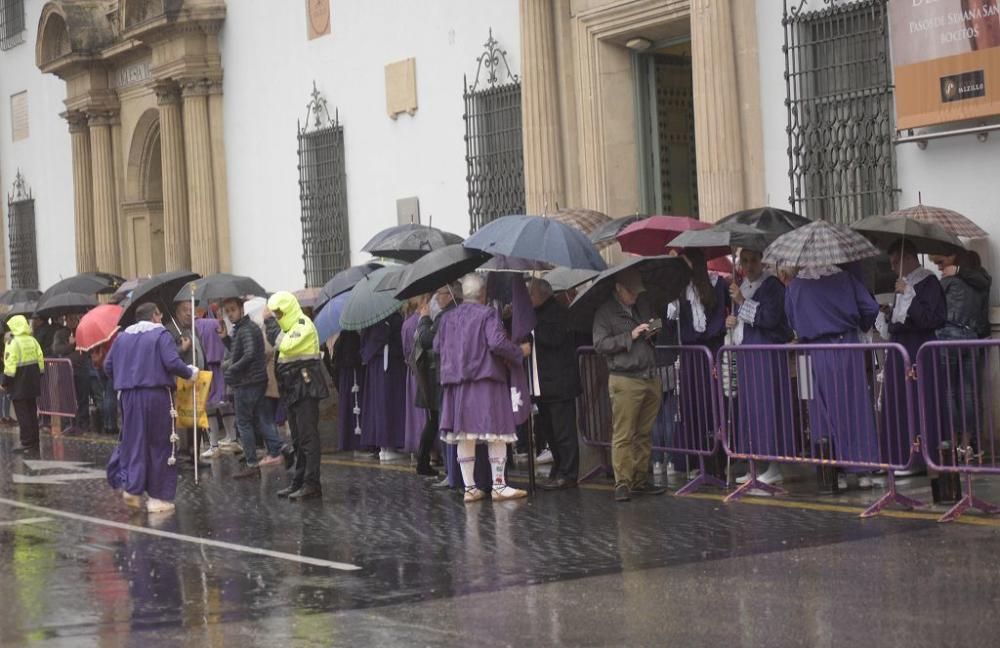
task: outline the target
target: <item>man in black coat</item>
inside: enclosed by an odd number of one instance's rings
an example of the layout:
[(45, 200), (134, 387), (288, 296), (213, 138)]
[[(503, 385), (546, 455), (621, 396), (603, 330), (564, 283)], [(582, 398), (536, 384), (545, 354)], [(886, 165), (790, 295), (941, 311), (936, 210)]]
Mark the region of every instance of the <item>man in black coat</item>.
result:
[[(447, 285), (438, 289), (429, 301), (421, 307), (419, 320), (415, 335), (415, 351), (419, 353), (417, 369), (421, 374), (419, 383), (422, 387), (418, 398), (427, 411), (426, 423), (421, 435), (417, 457), (417, 474), (436, 478), (439, 473), (430, 466), (431, 451), (438, 434), (438, 425), (441, 395), (439, 380), (438, 356), (433, 347), (441, 315), (456, 307), (454, 296), (461, 289), (454, 285)], [(447, 477), (439, 484), (442, 488), (448, 485)]]
[(549, 480), (541, 486), (548, 491), (576, 487), (579, 468), (579, 451), (575, 400), (581, 391), (576, 354), (575, 336), (569, 328), (569, 310), (554, 297), (551, 285), (543, 279), (533, 279), (529, 286), (529, 294), (535, 310), (537, 321), (534, 333), (534, 350), (536, 358), (539, 388), (537, 425), (545, 426), (553, 458)]

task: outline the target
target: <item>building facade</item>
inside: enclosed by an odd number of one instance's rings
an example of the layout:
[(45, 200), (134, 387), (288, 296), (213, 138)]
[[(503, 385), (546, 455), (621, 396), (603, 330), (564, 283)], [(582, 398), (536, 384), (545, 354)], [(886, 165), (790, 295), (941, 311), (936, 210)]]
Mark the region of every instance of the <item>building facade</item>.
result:
[[(564, 207), (597, 209), (615, 217), (635, 212), (686, 214), (712, 221), (743, 208), (768, 204), (842, 222), (922, 202), (957, 209), (1000, 237), (999, 186), (988, 179), (1000, 156), (990, 119), (897, 131), (888, 0), (438, 0), (422, 3), (387, 0), (292, 0), (285, 2), (195, 0), (0, 0), (0, 14), (12, 27), (0, 32), (5, 48), (21, 5), (24, 27), (0, 57), (0, 182), (11, 194), (19, 171), (22, 191), (5, 212), (6, 270), (24, 267), (29, 191), (38, 281), (43, 286), (78, 270), (97, 269), (136, 275), (189, 266), (200, 272), (229, 271), (256, 276), (269, 290), (322, 283), (334, 270), (366, 257), (359, 249), (374, 233), (396, 223), (423, 222), (463, 235), (504, 212), (548, 213)], [(993, 239), (972, 244), (990, 263)]]

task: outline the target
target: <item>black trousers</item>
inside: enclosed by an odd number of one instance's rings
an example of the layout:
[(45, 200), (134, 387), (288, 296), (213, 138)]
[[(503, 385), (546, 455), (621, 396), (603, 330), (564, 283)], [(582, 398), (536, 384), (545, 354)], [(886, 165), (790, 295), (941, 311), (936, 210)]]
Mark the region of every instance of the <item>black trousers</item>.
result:
[(37, 411), (37, 400), (33, 398), (31, 399), (13, 399), (12, 401), (19, 427), (20, 444), (24, 447), (38, 447), (39, 443), (39, 423)]
[(292, 484), (298, 488), (305, 486), (311, 486), (317, 489), (321, 489), (320, 475), (320, 439), (318, 427), (319, 413), (319, 400), (314, 398), (304, 398), (288, 407), (288, 420), (296, 456)]
[(539, 413), (536, 419), (536, 429), (543, 428), (553, 457), (553, 461), (550, 478), (563, 478), (573, 481), (578, 480), (579, 464), (579, 450), (576, 417), (576, 404), (574, 399), (538, 403)]
[(417, 464), (417, 469), (430, 469), (430, 455), (435, 441), (438, 436), (439, 416), (438, 411), (432, 410), (426, 410), (427, 417), (425, 425), (422, 431), (418, 447)]

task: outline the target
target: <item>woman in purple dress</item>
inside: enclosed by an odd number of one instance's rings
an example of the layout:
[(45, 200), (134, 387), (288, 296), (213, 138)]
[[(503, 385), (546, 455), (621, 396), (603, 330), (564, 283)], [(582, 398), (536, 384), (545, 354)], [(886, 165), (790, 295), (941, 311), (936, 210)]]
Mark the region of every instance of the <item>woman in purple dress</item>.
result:
[[(825, 439), (832, 445), (833, 456), (838, 460), (875, 464), (879, 462), (879, 444), (875, 426), (872, 392), (866, 373), (864, 350), (853, 351), (817, 351), (809, 353), (804, 362), (799, 362), (800, 372), (811, 365), (811, 370), (799, 376), (800, 390), (805, 382), (806, 393), (811, 392), (808, 407), (812, 443), (816, 445)], [(832, 344), (849, 344), (859, 342), (859, 332), (871, 330), (879, 311), (878, 304), (868, 290), (855, 276), (834, 266), (802, 269), (787, 289), (785, 306), (789, 323), (801, 343)], [(859, 487), (871, 488), (870, 467), (847, 470), (861, 473)]]
[(210, 459), (217, 456), (222, 451), (243, 452), (236, 437), (234, 410), (228, 396), (222, 366), (226, 350), (221, 337), (225, 329), (223, 322), (210, 318), (200, 318), (195, 320), (195, 329), (200, 347), (204, 356), (204, 369), (213, 373), (205, 408), (209, 424), (209, 435), (210, 447), (201, 454), (202, 458)]
[[(691, 268), (691, 280), (676, 308), (668, 308), (668, 315), (678, 318), (680, 344), (686, 346), (704, 346), (711, 352), (713, 359), (725, 342), (726, 318), (730, 306), (729, 283), (716, 274), (709, 274), (706, 259), (699, 248), (685, 250), (683, 257)], [(710, 448), (718, 426), (714, 403), (714, 390), (711, 364), (700, 354), (689, 352), (681, 355), (679, 375), (680, 390), (679, 403), (680, 418), (675, 428), (674, 446), (694, 450), (706, 450)], [(674, 457), (675, 469), (686, 470), (680, 461), (681, 457)]]
[(405, 442), (405, 411), (399, 405), (405, 403), (406, 385), (406, 366), (404, 362), (401, 332), (403, 317), (397, 312), (361, 332), (361, 359), (366, 368), (361, 407), (362, 446), (379, 448), (381, 460), (393, 460), (402, 458), (396, 450), (403, 447)]
[(421, 434), (426, 423), (427, 414), (425, 409), (417, 405), (417, 379), (414, 369), (410, 365), (416, 341), (415, 336), (420, 317), (419, 308), (424, 298), (416, 298), (407, 305), (410, 313), (403, 323), (401, 331), (403, 354), (406, 364), (406, 389), (404, 451), (408, 453), (418, 452)]
[(338, 450), (343, 451), (357, 451), (361, 449), (361, 419), (362, 387), (365, 381), (365, 368), (361, 361), (360, 346), (360, 336), (356, 331), (340, 331), (333, 348), (332, 357), (332, 372), (336, 377), (338, 393)]

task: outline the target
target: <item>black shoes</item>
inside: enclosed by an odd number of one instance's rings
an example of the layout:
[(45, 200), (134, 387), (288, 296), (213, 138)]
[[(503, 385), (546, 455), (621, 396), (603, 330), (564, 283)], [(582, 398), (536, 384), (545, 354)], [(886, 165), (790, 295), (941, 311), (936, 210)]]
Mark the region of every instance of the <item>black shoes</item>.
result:
[(12, 449), (12, 453), (17, 454), (30, 454), (37, 453), (40, 447), (36, 445), (28, 446), (23, 446), (19, 445)]
[(661, 495), (666, 492), (666, 488), (647, 483), (633, 489), (631, 492), (636, 495), (647, 495), (651, 496), (656, 495)]
[(296, 492), (302, 488), (297, 485), (292, 484), (278, 491), (276, 494), (279, 498), (285, 498), (289, 497), (292, 493)]
[(416, 469), (416, 474), (422, 476), (435, 478), (439, 477), (439, 472), (429, 466), (418, 466)]
[(443, 490), (452, 488), (447, 478), (446, 477), (440, 481), (434, 482), (430, 487), (434, 489), (439, 489)]
[(302, 500), (313, 499), (322, 497), (322, 493), (320, 489), (310, 485), (306, 485), (288, 495), (288, 500)]
[(540, 485), (543, 490), (552, 491), (574, 488), (578, 485), (576, 481), (560, 477), (561, 478), (551, 479)]
[(260, 470), (258, 466), (245, 466), (243, 469), (233, 475), (233, 479), (245, 479), (252, 478), (260, 476)]
[(614, 495), (616, 502), (626, 502), (631, 499), (631, 495), (629, 487), (623, 484), (616, 487)]

